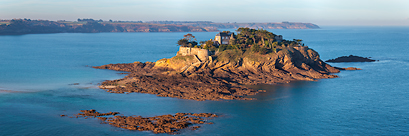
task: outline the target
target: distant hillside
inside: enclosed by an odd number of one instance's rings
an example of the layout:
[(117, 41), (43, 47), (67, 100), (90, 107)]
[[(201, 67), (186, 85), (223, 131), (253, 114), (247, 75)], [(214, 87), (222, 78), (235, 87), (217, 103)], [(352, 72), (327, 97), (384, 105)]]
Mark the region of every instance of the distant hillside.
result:
[(216, 23), (209, 21), (151, 21), (147, 22), (137, 21), (108, 21), (88, 19), (78, 19), (78, 21), (55, 21), (41, 20), (19, 19), (14, 19), (12, 20), (0, 20), (0, 35), (34, 34), (45, 33), (88, 33), (111, 32), (199, 32), (220, 31), (217, 29), (235, 29), (241, 27), (247, 27), (257, 29), (314, 29), (319, 28), (317, 25), (309, 23), (294, 23), (290, 22), (274, 23)]
[(305, 23), (291, 22), (271, 23), (217, 23), (209, 21), (151, 21), (146, 23), (163, 24), (173, 24), (184, 25), (201, 27), (211, 29), (236, 29), (240, 27), (246, 27), (256, 29), (315, 29), (320, 28), (319, 26), (311, 23)]
[(51, 33), (88, 33), (111, 32), (196, 32), (219, 31), (216, 29), (208, 29), (196, 26), (183, 25), (171, 24), (153, 24), (149, 23), (129, 22), (105, 22), (89, 20), (85, 21), (78, 22), (56, 21), (41, 20), (19, 19), (15, 19), (11, 20), (2, 20), (0, 23), (0, 35), (9, 35), (28, 34)]

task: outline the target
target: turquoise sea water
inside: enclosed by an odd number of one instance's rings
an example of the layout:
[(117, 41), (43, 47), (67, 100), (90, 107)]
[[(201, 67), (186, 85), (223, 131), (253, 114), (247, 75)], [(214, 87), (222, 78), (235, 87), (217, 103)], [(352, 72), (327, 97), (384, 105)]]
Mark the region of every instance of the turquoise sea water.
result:
[[(186, 130), (179, 135), (409, 135), (409, 71), (409, 27), (325, 27), (321, 29), (301, 30), (268, 30), (274, 33), (283, 35), (285, 39), (303, 39), (306, 45), (320, 53), (321, 59), (325, 60), (352, 54), (372, 58), (380, 61), (369, 63), (330, 63), (331, 65), (341, 67), (358, 67), (364, 69), (359, 71), (342, 71), (337, 79), (326, 79), (310, 82), (301, 81), (288, 84), (253, 86), (268, 91), (251, 97), (258, 98), (253, 101), (197, 101), (158, 97), (154, 95), (134, 93), (130, 94), (112, 94), (96, 88), (97, 84), (105, 80), (116, 79), (124, 76), (115, 71), (95, 69), (88, 67), (112, 63), (128, 63), (136, 61), (153, 61), (174, 56), (177, 50), (176, 41), (187, 33), (106, 33), (84, 34), (41, 34), (14, 36), (0, 36), (0, 91), (0, 117), (0, 135), (142, 135), (157, 135), (150, 132), (131, 131), (112, 127), (95, 119), (72, 118), (60, 117), (61, 114), (72, 115), (84, 109), (95, 109), (101, 112), (117, 111), (124, 115), (132, 115), (151, 116), (181, 112), (209, 112), (221, 114), (221, 117), (211, 120), (214, 124), (204, 125), (196, 131)], [(214, 38), (215, 32), (192, 32), (199, 41)], [(68, 85), (78, 83), (80, 85)]]

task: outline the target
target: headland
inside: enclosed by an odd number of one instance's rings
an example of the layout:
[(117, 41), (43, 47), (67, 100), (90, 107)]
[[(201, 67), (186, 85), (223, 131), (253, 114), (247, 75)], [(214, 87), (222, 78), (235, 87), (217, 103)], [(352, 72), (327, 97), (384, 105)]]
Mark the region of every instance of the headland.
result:
[(108, 21), (89, 19), (79, 19), (76, 21), (70, 21), (60, 20), (56, 21), (23, 19), (13, 19), (11, 20), (0, 20), (0, 35), (11, 35), (32, 34), (55, 33), (90, 33), (113, 32), (209, 32), (220, 31), (217, 29), (235, 29), (239, 27), (261, 28), (268, 29), (315, 29), (320, 28), (316, 25), (311, 23), (296, 23), (292, 22), (272, 23), (217, 23), (209, 21), (148, 21), (144, 22), (140, 21), (114, 21), (110, 20)]

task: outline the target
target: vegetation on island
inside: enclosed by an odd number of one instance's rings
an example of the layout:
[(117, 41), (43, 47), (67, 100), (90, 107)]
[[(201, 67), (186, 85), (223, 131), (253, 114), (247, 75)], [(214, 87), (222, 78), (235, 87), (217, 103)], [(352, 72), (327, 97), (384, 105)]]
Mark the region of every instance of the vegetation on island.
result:
[(199, 46), (197, 46), (198, 44), (196, 40), (195, 36), (193, 36), (193, 35), (189, 33), (189, 34), (184, 35), (184, 38), (183, 38), (179, 40), (178, 40), (177, 44), (183, 47), (194, 47), (199, 48)]
[(236, 30), (238, 34), (233, 33), (229, 31), (224, 31), (221, 33), (227, 33), (230, 35), (232, 35), (229, 41), (229, 44), (216, 44), (213, 39), (206, 41), (201, 41), (199, 46), (195, 38), (192, 34), (187, 34), (183, 36), (185, 37), (181, 39), (176, 43), (183, 47), (194, 47), (198, 48), (207, 49), (211, 51), (219, 51), (239, 49), (244, 51), (249, 50), (256, 52), (260, 52), (261, 54), (265, 54), (271, 52), (276, 49), (281, 49), (279, 48), (287, 47), (304, 46), (301, 39), (286, 40), (284, 39), (280, 40), (276, 39), (277, 35), (266, 30), (262, 29), (240, 28)]
[(262, 29), (239, 28), (236, 30), (237, 34), (228, 31), (221, 32), (230, 35), (229, 44), (218, 44), (215, 40), (211, 39), (207, 41), (200, 41), (199, 45), (195, 38), (192, 34), (188, 34), (184, 35), (184, 38), (180, 39), (177, 43), (179, 46), (206, 49), (210, 51), (216, 52), (217, 56), (214, 57), (221, 59), (222, 58), (226, 58), (233, 61), (244, 57), (249, 57), (255, 54), (263, 55), (272, 53), (276, 53), (281, 50), (284, 52), (288, 52), (288, 48), (299, 46), (304, 46), (301, 39), (286, 40), (278, 37), (280, 36), (266, 30)]

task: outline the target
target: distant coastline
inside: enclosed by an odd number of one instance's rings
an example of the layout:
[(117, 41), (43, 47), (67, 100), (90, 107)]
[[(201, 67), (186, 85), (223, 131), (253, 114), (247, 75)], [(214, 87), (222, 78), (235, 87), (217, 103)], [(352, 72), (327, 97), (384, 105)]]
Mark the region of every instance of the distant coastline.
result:
[(79, 19), (76, 21), (69, 21), (61, 20), (57, 21), (22, 19), (13, 19), (11, 20), (0, 20), (0, 35), (14, 35), (31, 34), (54, 33), (89, 33), (112, 32), (216, 32), (220, 29), (235, 29), (241, 27), (245, 27), (257, 29), (316, 29), (320, 26), (310, 23), (296, 23), (292, 22), (270, 23), (217, 23), (209, 21), (149, 21), (145, 22), (139, 21), (114, 21), (110, 20), (108, 21), (88, 19)]

